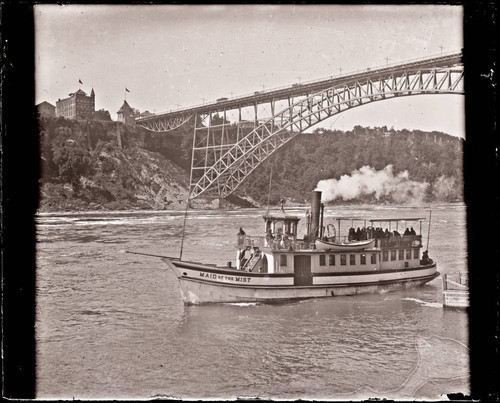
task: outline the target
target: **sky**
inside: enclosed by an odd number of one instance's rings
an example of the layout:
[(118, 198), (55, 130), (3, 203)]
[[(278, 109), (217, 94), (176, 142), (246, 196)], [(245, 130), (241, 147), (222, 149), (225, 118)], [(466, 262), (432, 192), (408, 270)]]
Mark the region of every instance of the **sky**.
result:
[[(93, 87), (96, 95), (96, 109), (108, 110), (114, 120), (125, 98), (132, 108), (157, 113), (214, 101), (222, 97), (232, 97), (365, 69), (379, 67), (412, 59), (457, 52), (463, 47), (463, 7), (449, 5), (36, 5), (35, 10), (35, 66), (36, 104), (46, 101), (52, 104), (80, 88), (88, 94)], [(460, 95), (420, 95), (378, 102), (344, 112), (317, 125), (328, 129), (351, 130), (355, 125), (414, 130), (439, 131), (465, 138), (464, 118), (464, 97)]]

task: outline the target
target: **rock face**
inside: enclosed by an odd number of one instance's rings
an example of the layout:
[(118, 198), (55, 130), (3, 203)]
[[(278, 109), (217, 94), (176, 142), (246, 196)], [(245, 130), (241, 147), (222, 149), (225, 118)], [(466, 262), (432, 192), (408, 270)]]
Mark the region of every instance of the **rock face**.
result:
[(189, 175), (188, 171), (167, 158), (158, 151), (143, 149), (145, 134), (143, 129), (128, 126), (115, 122), (77, 122), (60, 119), (47, 119), (40, 121), (41, 159), (40, 192), (39, 211), (93, 210), (100, 209), (113, 210), (136, 209), (183, 209), (187, 201)]

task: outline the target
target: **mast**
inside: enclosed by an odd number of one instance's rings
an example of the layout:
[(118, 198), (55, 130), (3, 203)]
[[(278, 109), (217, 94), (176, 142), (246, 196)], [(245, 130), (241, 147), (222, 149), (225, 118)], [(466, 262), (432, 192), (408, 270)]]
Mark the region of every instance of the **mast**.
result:
[(196, 138), (196, 128), (198, 117), (196, 113), (195, 116), (194, 129), (193, 136), (193, 140), (191, 164), (190, 179), (189, 188), (186, 206), (184, 215), (182, 231), (181, 239), (181, 243), (179, 259), (180, 261), (182, 258), (183, 248), (185, 233), (185, 229), (188, 211), (190, 204), (191, 195), (194, 188), (193, 183), (193, 171), (195, 150)]
[(431, 214), (432, 212), (430, 209), (429, 214), (429, 224), (428, 228), (427, 243), (426, 250), (428, 251), (429, 242), (430, 236), (431, 218)]

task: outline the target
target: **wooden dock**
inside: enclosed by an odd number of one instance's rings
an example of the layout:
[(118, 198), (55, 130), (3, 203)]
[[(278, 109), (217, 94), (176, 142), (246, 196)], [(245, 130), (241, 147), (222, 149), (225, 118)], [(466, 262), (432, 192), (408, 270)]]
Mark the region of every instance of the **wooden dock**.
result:
[(469, 307), (469, 297), (468, 280), (465, 273), (461, 273), (447, 274), (442, 274), (443, 288), (443, 307), (461, 308), (465, 309)]

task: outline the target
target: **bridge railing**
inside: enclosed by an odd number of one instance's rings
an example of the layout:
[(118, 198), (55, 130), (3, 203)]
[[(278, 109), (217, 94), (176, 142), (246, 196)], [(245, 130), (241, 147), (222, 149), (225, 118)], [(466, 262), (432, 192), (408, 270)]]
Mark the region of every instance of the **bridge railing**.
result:
[[(240, 95), (233, 97), (228, 97), (224, 102), (230, 102), (254, 97), (257, 95), (264, 95), (279, 91), (285, 90), (298, 89), (308, 85), (310, 85), (334, 79), (346, 78), (352, 76), (380, 70), (388, 69), (415, 63), (449, 57), (461, 53), (460, 52), (453, 52), (448, 52), (441, 54), (436, 54), (425, 57), (415, 58), (384, 65), (373, 66), (366, 68), (347, 72), (343, 74), (331, 75), (327, 77), (319, 78), (284, 86), (276, 87), (266, 90)], [(181, 107), (157, 113), (153, 116), (149, 116), (142, 119), (152, 118), (167, 114), (185, 111), (210, 106), (220, 105), (220, 102), (216, 101), (211, 101), (211, 102), (199, 104), (187, 107)]]

